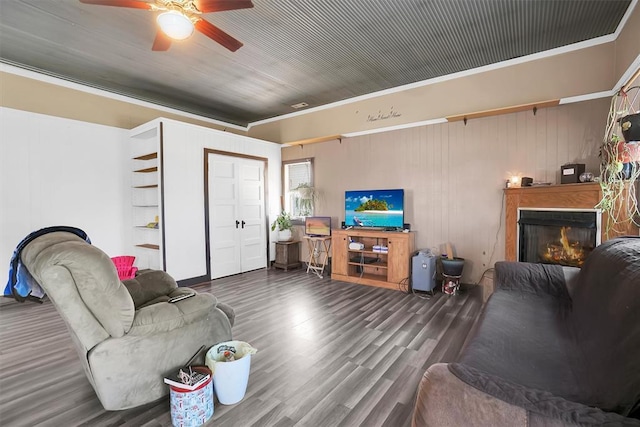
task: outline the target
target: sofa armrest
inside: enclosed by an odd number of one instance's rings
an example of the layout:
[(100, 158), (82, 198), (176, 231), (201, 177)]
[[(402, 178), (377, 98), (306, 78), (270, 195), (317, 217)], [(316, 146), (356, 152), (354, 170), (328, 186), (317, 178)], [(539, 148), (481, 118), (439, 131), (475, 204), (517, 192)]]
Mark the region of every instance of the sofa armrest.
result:
[(547, 427), (558, 426), (591, 425), (595, 426), (612, 425), (620, 426), (633, 425), (640, 426), (640, 420), (625, 417), (615, 412), (606, 412), (596, 407), (588, 406), (578, 402), (567, 400), (548, 391), (532, 388), (525, 385), (512, 382), (461, 363), (452, 363), (446, 365), (450, 373), (466, 385), (473, 388), (479, 392), (512, 406), (526, 410), (527, 426), (543, 426)]
[(565, 281), (565, 276), (562, 266), (534, 263), (501, 261), (495, 263), (495, 288), (501, 290), (519, 291), (524, 292), (541, 295), (550, 295), (562, 298), (570, 299)]
[(218, 302), (217, 307), (219, 309), (227, 316), (232, 327), (233, 325), (234, 327), (235, 319), (235, 312), (233, 308), (227, 304), (222, 302)]
[[(575, 402), (569, 401), (549, 393), (502, 381), (498, 378), (480, 374), (477, 382), (472, 385), (465, 382), (452, 372), (449, 364), (439, 363), (431, 366), (425, 373), (419, 385), (412, 421), (412, 427), (461, 425), (482, 427), (487, 426), (511, 426), (550, 427), (592, 425), (604, 425), (629, 426), (640, 425), (637, 419), (628, 418), (615, 413), (607, 412)], [(492, 394), (504, 394), (504, 400)], [(490, 389), (491, 394), (480, 389)]]
[(525, 426), (527, 421), (527, 411), (523, 408), (508, 403), (493, 397), (463, 382), (449, 371), (447, 364), (439, 363), (431, 366), (425, 373), (419, 385), (412, 421), (412, 427), (439, 426)]

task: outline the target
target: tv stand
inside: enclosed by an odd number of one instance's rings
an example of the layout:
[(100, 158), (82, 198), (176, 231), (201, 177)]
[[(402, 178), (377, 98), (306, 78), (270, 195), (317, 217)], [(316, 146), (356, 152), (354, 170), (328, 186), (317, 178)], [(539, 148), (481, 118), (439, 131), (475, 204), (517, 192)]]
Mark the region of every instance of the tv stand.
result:
[[(331, 279), (398, 290), (399, 284), (409, 279), (410, 273), (410, 257), (414, 251), (415, 239), (415, 232), (401, 232), (378, 230), (352, 228), (354, 229), (332, 230), (332, 270)], [(354, 250), (348, 248), (351, 241), (364, 243), (364, 250)], [(379, 250), (378, 246), (389, 248), (385, 251)]]

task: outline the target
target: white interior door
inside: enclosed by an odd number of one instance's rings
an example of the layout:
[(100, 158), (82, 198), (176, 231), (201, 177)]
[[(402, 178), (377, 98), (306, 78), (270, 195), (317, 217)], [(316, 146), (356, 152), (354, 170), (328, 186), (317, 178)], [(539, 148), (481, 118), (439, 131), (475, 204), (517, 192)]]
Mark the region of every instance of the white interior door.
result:
[(209, 174), (208, 178), (209, 190), (209, 235), (211, 275), (213, 279), (235, 274), (267, 266), (266, 249), (266, 220), (264, 194), (264, 162), (257, 160), (241, 158), (210, 153), (208, 157)]
[(236, 223), (238, 216), (237, 210), (239, 193), (237, 183), (238, 179), (237, 166), (233, 158), (209, 153), (208, 163), (209, 177), (209, 238), (212, 279), (235, 274), (241, 271), (240, 243), (238, 236), (238, 227)]
[(266, 253), (266, 220), (264, 194), (264, 165), (262, 161), (247, 159), (239, 159), (239, 184), (240, 188), (239, 209), (239, 216), (241, 223), (240, 243), (241, 251), (241, 268), (242, 272), (263, 268), (267, 266)]

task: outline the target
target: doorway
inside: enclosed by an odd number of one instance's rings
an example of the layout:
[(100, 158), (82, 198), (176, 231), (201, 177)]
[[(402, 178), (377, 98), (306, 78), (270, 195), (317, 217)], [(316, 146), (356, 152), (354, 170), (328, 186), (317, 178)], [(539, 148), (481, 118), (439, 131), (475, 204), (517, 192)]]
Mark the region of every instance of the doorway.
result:
[(211, 280), (223, 277), (267, 267), (267, 242), (265, 172), (267, 159), (245, 156), (205, 149), (205, 186), (206, 224), (208, 240), (207, 252)]

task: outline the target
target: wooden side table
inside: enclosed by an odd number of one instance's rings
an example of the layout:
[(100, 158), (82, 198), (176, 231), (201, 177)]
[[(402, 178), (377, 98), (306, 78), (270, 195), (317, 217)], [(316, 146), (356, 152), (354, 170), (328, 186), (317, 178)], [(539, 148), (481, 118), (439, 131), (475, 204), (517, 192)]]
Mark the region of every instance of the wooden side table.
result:
[(328, 257), (330, 252), (331, 242), (331, 236), (316, 237), (304, 236), (303, 238), (308, 241), (309, 259), (307, 269), (307, 273), (312, 272), (322, 279), (325, 266), (327, 265)]
[(275, 261), (273, 265), (276, 268), (280, 268), (287, 272), (290, 269), (297, 268), (301, 266), (299, 259), (299, 253), (300, 249), (299, 247), (300, 241), (284, 241), (280, 242), (276, 242), (276, 254)]

